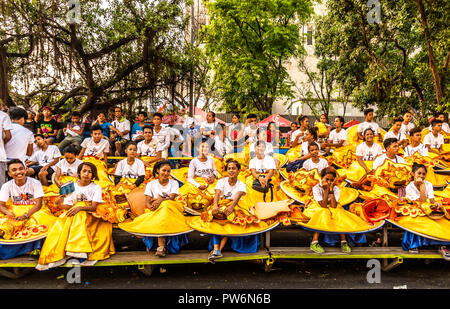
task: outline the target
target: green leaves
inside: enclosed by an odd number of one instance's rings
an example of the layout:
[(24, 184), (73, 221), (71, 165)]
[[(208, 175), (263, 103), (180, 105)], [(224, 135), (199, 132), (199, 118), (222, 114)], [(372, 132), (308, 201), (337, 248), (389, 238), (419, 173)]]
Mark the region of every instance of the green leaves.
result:
[(206, 1), (210, 17), (210, 24), (203, 29), (205, 40), (205, 50), (213, 69), (214, 74), (213, 79), (218, 91), (218, 98), (225, 103), (220, 105), (223, 110), (230, 111), (252, 112), (256, 110), (265, 113), (271, 113), (273, 101), (280, 99), (286, 99), (293, 96), (292, 83), (284, 66), (287, 60), (302, 51), (299, 33), (299, 25), (312, 15), (311, 1), (275, 0), (247, 0), (243, 1), (235, 0), (217, 0), (215, 1)]

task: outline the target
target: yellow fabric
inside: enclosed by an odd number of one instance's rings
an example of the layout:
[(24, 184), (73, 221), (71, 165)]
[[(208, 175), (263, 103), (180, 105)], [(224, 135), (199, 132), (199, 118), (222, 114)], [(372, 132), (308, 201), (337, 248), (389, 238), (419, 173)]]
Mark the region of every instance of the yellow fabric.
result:
[(172, 169), (171, 172), (171, 176), (176, 179), (176, 180), (186, 185), (188, 176), (187, 178), (189, 168), (187, 167), (181, 167), (183, 168), (176, 169)]
[(318, 134), (321, 135), (327, 134), (328, 130), (327, 131), (327, 126), (323, 123), (319, 121), (316, 121), (315, 123), (315, 127), (319, 128), (318, 129)]
[[(337, 232), (350, 233), (367, 231), (373, 229), (376, 225), (371, 225), (356, 215), (344, 209), (340, 204), (335, 208), (322, 208), (316, 201), (312, 200), (311, 204), (307, 206), (303, 213), (305, 216), (310, 217), (310, 220), (306, 223), (299, 222), (300, 225), (316, 230), (326, 232)], [(382, 224), (380, 221), (377, 225)]]
[(115, 249), (112, 239), (112, 224), (94, 217), (85, 211), (79, 211), (76, 215), (69, 217), (65, 213), (59, 217), (49, 232), (42, 248), (39, 260), (39, 265), (45, 265), (58, 262), (65, 258), (67, 252), (80, 253), (86, 253), (89, 261), (103, 260), (108, 258), (115, 253)]
[(185, 233), (191, 230), (191, 229), (186, 223), (183, 213), (183, 207), (181, 203), (176, 201), (168, 200), (162, 202), (158, 208), (154, 211), (146, 209), (144, 214), (140, 215), (130, 222), (118, 223), (119, 228), (131, 233), (147, 234), (164, 236), (164, 235)]
[(217, 235), (232, 236), (240, 236), (256, 234), (260, 233), (277, 225), (278, 221), (270, 225), (263, 221), (261, 221), (258, 223), (248, 224), (243, 226), (241, 225), (230, 223), (221, 224), (214, 221), (210, 222), (206, 222), (202, 220), (198, 215), (193, 217), (187, 217), (186, 222), (191, 228), (196, 230), (200, 232)]
[(432, 237), (442, 239), (440, 240), (450, 241), (450, 221), (444, 218), (436, 220), (431, 219), (425, 216), (412, 217), (410, 216), (399, 216), (395, 222), (402, 227), (406, 229), (426, 235)]
[[(337, 169), (336, 171), (339, 176), (346, 176), (347, 179), (351, 181), (356, 182), (360, 181), (366, 173), (365, 169), (360, 165), (358, 161), (353, 161), (348, 169)], [(373, 169), (373, 161), (364, 161), (364, 162), (369, 169)]]

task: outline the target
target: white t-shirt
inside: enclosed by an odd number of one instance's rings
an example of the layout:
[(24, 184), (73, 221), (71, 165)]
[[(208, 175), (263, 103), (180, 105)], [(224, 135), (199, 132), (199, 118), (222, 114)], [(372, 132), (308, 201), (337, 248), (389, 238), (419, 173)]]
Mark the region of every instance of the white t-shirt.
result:
[(388, 138), (395, 138), (399, 141), (401, 141), (407, 139), (407, 136), (403, 133), (400, 130), (399, 133), (396, 135), (393, 131), (389, 131), (384, 135), (384, 139), (382, 140), (386, 140)]
[(228, 177), (225, 178), (223, 178), (219, 179), (215, 187), (215, 190), (220, 190), (221, 194), (220, 198), (227, 199), (234, 199), (236, 195), (238, 192), (242, 192), (246, 193), (246, 186), (243, 182), (238, 179), (235, 185), (231, 187), (228, 181)]
[(226, 139), (223, 141), (218, 137), (220, 136), (215, 136), (214, 140), (215, 142), (214, 143), (215, 151), (222, 157), (226, 156), (225, 155), (233, 152), (233, 147), (231, 143), (228, 138), (224, 138)]
[[(131, 129), (131, 124), (129, 120), (127, 119), (125, 119), (121, 122), (117, 121), (119, 120), (115, 120), (110, 124), (114, 127), (121, 132), (128, 131), (132, 130)], [(130, 138), (130, 133), (127, 134), (121, 137), (122, 138), (129, 140)]]
[(101, 203), (103, 202), (102, 197), (102, 192), (101, 187), (93, 182), (86, 186), (80, 186), (76, 181), (74, 185), (75, 189), (74, 191), (64, 199), (63, 204), (66, 205), (73, 205), (81, 201), (89, 201)]
[(306, 160), (303, 165), (302, 168), (308, 171), (315, 169), (316, 168), (317, 168), (319, 173), (324, 169), (328, 167), (328, 161), (322, 158), (319, 158), (319, 162), (318, 163), (314, 163), (312, 160), (312, 158), (311, 158), (307, 160)]
[(257, 173), (266, 173), (271, 169), (275, 170), (276, 169), (276, 165), (275, 161), (272, 156), (265, 155), (263, 159), (259, 159), (258, 157), (254, 157), (254, 158), (250, 160), (249, 167), (249, 169), (255, 169)]
[[(273, 146), (271, 143), (265, 142), (265, 150), (264, 154), (267, 155), (273, 156), (274, 151)], [(250, 143), (249, 149), (249, 153), (252, 154), (253, 152), (255, 157), (256, 155), (256, 142), (254, 143)]]
[(206, 121), (202, 123), (200, 127), (200, 131), (202, 128), (206, 134), (207, 132), (215, 130), (215, 135), (219, 134), (218, 129), (219, 124), (218, 123), (217, 121), (210, 123)]
[(137, 153), (143, 156), (155, 157), (159, 151), (163, 151), (163, 149), (161, 149), (161, 145), (160, 145), (158, 140), (154, 138), (153, 137), (149, 144), (145, 144), (145, 140), (141, 141), (137, 144)]
[(163, 150), (162, 151), (168, 150), (170, 143), (170, 133), (167, 128), (165, 128), (161, 127), (160, 131), (157, 133), (154, 128), (153, 131), (153, 138), (157, 140), (159, 143), (159, 148)]
[(124, 177), (137, 179), (140, 176), (145, 176), (146, 173), (144, 164), (142, 160), (135, 158), (134, 164), (130, 165), (129, 165), (127, 161), (127, 158), (126, 158), (119, 161), (115, 170), (115, 171), (114, 175)]
[(12, 123), (11, 138), (5, 146), (6, 154), (8, 160), (15, 159), (19, 159), (24, 162), (25, 162), (28, 156), (26, 154), (28, 145), (33, 144), (34, 142), (34, 136), (32, 132), (26, 128), (16, 123)]
[[(305, 155), (309, 154), (309, 142), (304, 141), (303, 143), (302, 141), (301, 148), (301, 156), (305, 156)], [(315, 141), (315, 142), (317, 145), (319, 149), (320, 152), (321, 149), (320, 145), (319, 143)]]
[(7, 157), (3, 139), (3, 134), (5, 130), (10, 131), (12, 130), (12, 124), (10, 119), (8, 115), (0, 110), (0, 162), (5, 162), (7, 161)]
[(358, 125), (358, 127), (357, 132), (363, 134), (363, 133), (367, 128), (371, 128), (373, 130), (375, 135), (378, 134), (380, 134), (380, 128), (378, 124), (378, 123), (371, 121), (373, 122), (369, 122), (365, 121), (364, 122)]
[(77, 173), (78, 167), (83, 161), (76, 158), (74, 162), (71, 164), (68, 163), (66, 159), (63, 159), (58, 162), (55, 166), (55, 169), (59, 168), (61, 171), (61, 175), (66, 176), (77, 176)]
[(402, 121), (401, 129), (400, 127), (400, 132), (406, 135), (410, 135), (409, 131), (410, 132), (414, 127), (415, 129), (415, 126), (413, 122), (409, 122), (408, 125), (405, 125)]
[(384, 161), (387, 160), (391, 160), (392, 162), (399, 163), (405, 163), (405, 160), (401, 157), (397, 155), (396, 156), (394, 159), (389, 159), (386, 154), (382, 154), (374, 160), (373, 166), (373, 170), (376, 170), (379, 166), (383, 165)]
[(246, 126), (244, 129), (243, 133), (244, 137), (247, 136), (249, 136), (248, 137), (247, 141), (250, 143), (255, 143), (257, 140), (257, 127), (253, 128), (249, 127), (251, 126)]
[(439, 149), (444, 143), (444, 138), (442, 134), (438, 133), (438, 135), (439, 136), (435, 137), (432, 132), (429, 132), (424, 138), (423, 144), (432, 146), (430, 147), (432, 148)]
[(370, 147), (364, 142), (363, 142), (356, 147), (356, 156), (361, 156), (364, 161), (371, 161), (375, 160), (375, 158), (383, 153), (383, 149), (382, 148), (379, 144), (375, 143)]
[[(313, 198), (318, 202), (322, 201), (324, 196), (324, 190), (320, 182), (319, 184), (315, 185), (312, 190), (313, 192)], [(335, 185), (333, 188), (333, 192), (336, 202), (338, 202), (339, 201), (340, 193), (339, 187)], [(329, 193), (328, 197), (328, 201), (332, 200), (331, 199), (331, 195)]]
[(335, 144), (339, 143), (340, 141), (344, 141), (344, 144), (342, 145), (346, 145), (347, 144), (348, 134), (346, 130), (342, 128), (339, 133), (335, 129), (331, 131), (329, 136), (328, 140), (333, 142)]
[(91, 137), (86, 139), (81, 143), (81, 147), (86, 149), (84, 153), (84, 156), (94, 156), (102, 158), (104, 155), (104, 153), (109, 153), (110, 149), (109, 147), (109, 143), (106, 139), (102, 138), (98, 143), (95, 143), (93, 138)]
[(146, 185), (145, 191), (145, 195), (147, 195), (153, 198), (158, 198), (156, 197), (161, 196), (163, 198), (169, 197), (172, 194), (179, 194), (179, 187), (178, 183), (174, 180), (173, 179), (169, 179), (169, 183), (164, 186), (159, 183), (159, 180), (154, 180), (150, 182)]
[[(420, 199), (420, 192), (418, 188), (414, 185), (414, 181), (412, 181), (407, 185), (406, 189), (406, 193), (405, 197), (410, 200), (413, 201)], [(434, 199), (434, 191), (432, 183), (429, 182), (425, 180), (424, 181), (426, 195), (428, 199)]]
[(408, 145), (404, 150), (404, 156), (407, 157), (412, 156), (415, 152), (419, 152), (422, 156), (428, 156), (428, 149), (424, 144), (420, 143), (419, 145), (413, 148), (412, 145)]
[(184, 137), (182, 136), (180, 131), (177, 129), (172, 127), (168, 127), (167, 129), (170, 135), (170, 141), (173, 142), (182, 142), (184, 141)]
[(48, 148), (44, 151), (40, 149), (32, 155), (29, 159), (30, 161), (37, 162), (38, 165), (43, 166), (44, 166), (50, 163), (55, 159), (61, 157), (61, 154), (58, 147), (54, 145), (48, 145)]
[(300, 131), (302, 130), (298, 129), (294, 131), (291, 135), (291, 142), (294, 142), (297, 136), (301, 133), (303, 133), (303, 137), (302, 135), (298, 140), (298, 143), (302, 143), (303, 142), (304, 134), (306, 133), (306, 129), (305, 131)]
[(0, 202), (7, 202), (10, 197), (12, 202), (15, 205), (31, 205), (36, 203), (31, 199), (36, 199), (44, 196), (43, 189), (41, 183), (37, 180), (33, 178), (27, 177), (26, 183), (22, 186), (18, 186), (13, 179), (7, 182), (1, 187), (0, 192)]
[(209, 156), (207, 156), (207, 160), (204, 162), (200, 161), (197, 157), (191, 160), (188, 171), (188, 182), (192, 183), (193, 184), (197, 187), (201, 186), (200, 185), (199, 183), (194, 180), (194, 177), (198, 177), (205, 178), (214, 176), (217, 177), (217, 171), (215, 166), (213, 157)]

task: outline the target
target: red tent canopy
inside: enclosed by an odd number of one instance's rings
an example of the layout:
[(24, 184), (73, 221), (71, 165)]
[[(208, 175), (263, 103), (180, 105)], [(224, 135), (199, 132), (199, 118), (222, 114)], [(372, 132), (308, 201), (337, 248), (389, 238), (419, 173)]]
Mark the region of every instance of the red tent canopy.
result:
[(291, 121), (287, 120), (287, 119), (282, 117), (278, 114), (273, 114), (260, 122), (256, 125), (261, 126), (266, 126), (271, 122), (275, 122), (276, 126), (279, 127), (288, 127), (291, 125)]
[(352, 126), (361, 123), (355, 120), (352, 120), (348, 122), (343, 125), (344, 128), (348, 128)]

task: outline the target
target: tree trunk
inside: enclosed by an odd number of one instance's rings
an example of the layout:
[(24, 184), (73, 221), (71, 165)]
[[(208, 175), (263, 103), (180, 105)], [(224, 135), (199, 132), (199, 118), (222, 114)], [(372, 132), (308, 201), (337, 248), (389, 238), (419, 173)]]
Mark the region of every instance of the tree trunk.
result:
[(7, 67), (5, 66), (7, 65), (6, 60), (6, 47), (2, 46), (0, 46), (0, 108), (7, 106), (8, 98), (9, 95), (8, 90)]
[(435, 90), (436, 98), (438, 106), (441, 106), (441, 101), (443, 94), (441, 85), (441, 81), (433, 51), (431, 44), (431, 37), (428, 26), (424, 5), (422, 0), (416, 0), (419, 9), (421, 21), (428, 51), (429, 61), (429, 65), (432, 72), (433, 81)]

